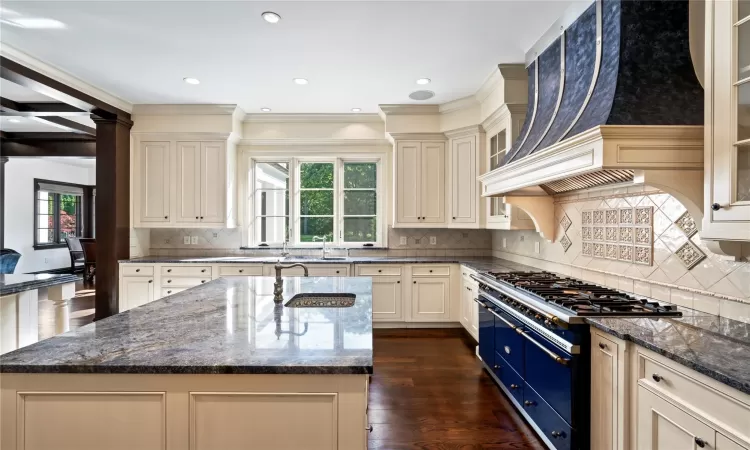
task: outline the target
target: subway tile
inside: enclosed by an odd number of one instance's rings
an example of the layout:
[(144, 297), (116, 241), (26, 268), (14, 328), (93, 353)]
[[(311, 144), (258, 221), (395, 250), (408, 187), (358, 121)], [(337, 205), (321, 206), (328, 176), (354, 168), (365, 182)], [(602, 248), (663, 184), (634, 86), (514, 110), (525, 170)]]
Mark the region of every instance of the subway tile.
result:
[(720, 299), (720, 315), (727, 318), (744, 322), (750, 323), (750, 303), (742, 303), (724, 299)]
[(651, 284), (651, 297), (657, 300), (665, 301), (670, 302), (670, 288), (658, 285)]
[(671, 289), (669, 302), (688, 308), (693, 308), (693, 294), (690, 292), (677, 289)]
[(721, 299), (711, 296), (695, 293), (693, 295), (693, 308), (699, 311), (708, 313), (716, 315), (720, 315), (720, 307)]

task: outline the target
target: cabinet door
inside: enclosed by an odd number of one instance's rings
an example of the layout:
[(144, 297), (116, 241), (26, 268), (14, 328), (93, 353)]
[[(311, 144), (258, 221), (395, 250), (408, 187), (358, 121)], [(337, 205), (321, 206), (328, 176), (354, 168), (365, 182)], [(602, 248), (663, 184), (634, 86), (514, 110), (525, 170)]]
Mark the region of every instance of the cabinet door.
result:
[(201, 166), (201, 142), (177, 142), (177, 187), (176, 191), (177, 207), (177, 214), (176, 221), (182, 223), (190, 223), (199, 222), (200, 218), (200, 188)]
[(658, 396), (642, 386), (638, 386), (637, 439), (637, 450), (668, 450), (687, 449), (694, 450), (700, 447), (696, 444), (699, 440), (704, 443), (704, 448), (715, 449), (715, 430), (704, 423)]
[(372, 299), (373, 321), (399, 321), (403, 320), (402, 302), (402, 290), (401, 277), (380, 276), (376, 276), (372, 278)]
[(449, 284), (449, 278), (437, 277), (421, 277), (419, 278), (413, 278), (411, 303), (412, 321), (424, 321), (431, 322), (446, 321), (450, 319), (449, 302), (450, 295)]
[(473, 304), (471, 288), (469, 283), (466, 279), (462, 277), (462, 281), (460, 301), (460, 321), (464, 328), (471, 333), (471, 324), (472, 320), (471, 313), (471, 304)]
[(445, 161), (445, 142), (422, 142), (420, 156), (420, 187), (419, 191), (420, 201), (420, 214), (422, 218), (421, 223), (445, 223), (445, 198), (446, 184)]
[(619, 416), (622, 405), (618, 405), (618, 348), (617, 344), (592, 332), (591, 348), (591, 447), (604, 450), (619, 450), (617, 441)]
[(200, 221), (206, 223), (216, 223), (220, 224), (225, 222), (225, 210), (227, 189), (226, 182), (226, 154), (223, 143), (219, 142), (202, 142), (200, 148), (201, 167), (200, 172)]
[(748, 450), (748, 447), (739, 444), (721, 433), (716, 433), (716, 450)]
[(397, 172), (396, 177), (396, 208), (397, 212), (396, 223), (420, 223), (420, 171), (421, 167), (420, 158), (420, 142), (398, 142), (396, 153), (396, 168)]
[(145, 304), (154, 300), (154, 283), (152, 277), (140, 277), (121, 277), (122, 285), (120, 289), (121, 297), (119, 300), (119, 310), (122, 312)]
[(478, 175), (477, 166), (477, 148), (475, 135), (451, 140), (451, 223), (470, 224), (478, 224), (477, 217), (478, 188), (476, 179)]
[(140, 222), (169, 222), (170, 206), (170, 142), (142, 142), (140, 146), (140, 175), (141, 179), (140, 206)]
[(471, 333), (478, 341), (479, 337), (479, 305), (473, 300), (478, 298), (478, 287), (475, 283), (472, 287), (470, 298), (470, 318), (471, 316), (470, 329)]

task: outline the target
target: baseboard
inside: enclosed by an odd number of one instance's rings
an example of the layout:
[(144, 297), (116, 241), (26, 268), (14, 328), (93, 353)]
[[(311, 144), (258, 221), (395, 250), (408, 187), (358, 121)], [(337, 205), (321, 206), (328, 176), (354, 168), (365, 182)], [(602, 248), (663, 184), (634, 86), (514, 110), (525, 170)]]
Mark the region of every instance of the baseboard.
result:
[(458, 322), (387, 322), (373, 322), (373, 328), (462, 328), (462, 325)]

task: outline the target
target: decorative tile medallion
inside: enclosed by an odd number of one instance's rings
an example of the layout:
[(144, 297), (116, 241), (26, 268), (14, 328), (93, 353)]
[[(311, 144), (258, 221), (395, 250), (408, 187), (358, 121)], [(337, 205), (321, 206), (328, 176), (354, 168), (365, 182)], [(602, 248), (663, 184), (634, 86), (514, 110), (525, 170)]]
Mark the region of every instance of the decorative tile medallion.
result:
[[(653, 207), (621, 208), (586, 210), (581, 212), (582, 224), (581, 230), (582, 244), (582, 254), (586, 256), (645, 264), (649, 265), (653, 264)], [(567, 216), (561, 218), (561, 226), (563, 221)]]
[(624, 209), (619, 209), (619, 223), (622, 225), (628, 225), (633, 224), (634, 217), (633, 212), (633, 208), (622, 208)]
[(635, 207), (635, 225), (642, 225), (651, 226), (653, 218), (653, 207), (649, 206), (650, 207)]
[(686, 267), (687, 269), (691, 269), (701, 261), (706, 258), (705, 254), (689, 240), (679, 248), (675, 253), (675, 254), (679, 259)]
[(619, 254), (618, 259), (621, 261), (632, 262), (633, 260), (634, 247), (631, 245), (619, 245)]
[(560, 239), (560, 243), (564, 249), (565, 253), (569, 249), (572, 244), (572, 243), (568, 237), (568, 236), (564, 234), (562, 238)]
[(682, 230), (688, 238), (692, 237), (697, 231), (697, 225), (695, 221), (689, 213), (686, 211), (674, 222), (676, 226)]
[(614, 259), (614, 260), (618, 259), (619, 251), (619, 246), (616, 244), (605, 244), (605, 257), (608, 259)]
[(633, 244), (634, 240), (633, 228), (626, 226), (622, 226), (618, 228), (619, 232), (619, 236), (618, 241), (624, 244)]
[(616, 209), (607, 209), (605, 215), (606, 213), (606, 224), (609, 225), (616, 225), (619, 223), (619, 219), (618, 210)]
[(571, 225), (572, 223), (571, 219), (569, 218), (567, 214), (564, 214), (560, 221), (560, 225), (562, 226), (563, 230), (563, 231), (567, 231)]
[(636, 246), (634, 248), (634, 257), (633, 262), (637, 264), (648, 265), (652, 265), (652, 247)]

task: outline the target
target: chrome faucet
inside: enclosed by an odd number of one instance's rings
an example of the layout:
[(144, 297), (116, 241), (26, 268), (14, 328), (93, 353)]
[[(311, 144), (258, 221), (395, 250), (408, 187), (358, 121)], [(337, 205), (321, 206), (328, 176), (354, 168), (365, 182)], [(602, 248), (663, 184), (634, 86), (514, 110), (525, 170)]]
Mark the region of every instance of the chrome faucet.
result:
[(325, 259), (329, 251), (326, 245), (327, 241), (327, 237), (328, 236), (325, 235), (321, 236), (313, 236), (312, 240), (314, 242), (322, 240), (323, 244), (322, 253), (322, 257)]
[(285, 240), (283, 243), (282, 249), (281, 256), (285, 258), (286, 257), (290, 255), (290, 253), (288, 250), (288, 242)]
[(281, 273), (283, 269), (287, 269), (297, 267), (303, 268), (305, 277), (309, 276), (308, 268), (304, 264), (298, 263), (287, 265), (282, 265), (279, 260), (274, 266), (275, 272), (274, 295), (274, 299), (273, 299), (275, 303), (281, 303), (283, 300), (283, 281), (281, 277)]

